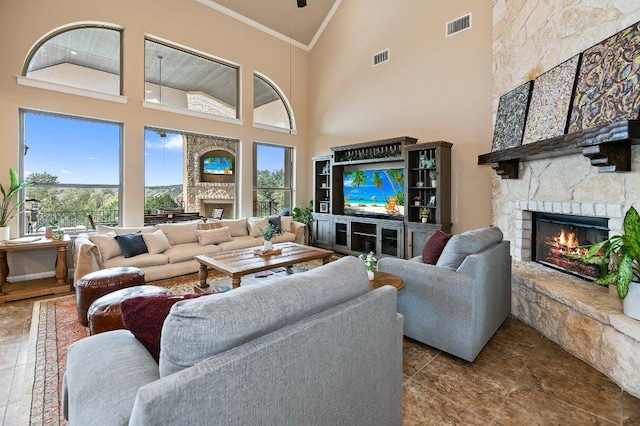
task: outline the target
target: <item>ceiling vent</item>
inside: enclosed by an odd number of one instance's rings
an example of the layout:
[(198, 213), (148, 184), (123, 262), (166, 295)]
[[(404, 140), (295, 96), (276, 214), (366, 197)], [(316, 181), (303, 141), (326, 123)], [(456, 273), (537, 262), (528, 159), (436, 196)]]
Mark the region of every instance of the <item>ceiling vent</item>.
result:
[(451, 21), (446, 24), (446, 37), (448, 37), (465, 30), (471, 27), (471, 13)]
[(380, 52), (373, 55), (373, 59), (372, 66), (376, 66), (382, 63), (389, 61), (389, 49), (385, 49), (385, 50)]

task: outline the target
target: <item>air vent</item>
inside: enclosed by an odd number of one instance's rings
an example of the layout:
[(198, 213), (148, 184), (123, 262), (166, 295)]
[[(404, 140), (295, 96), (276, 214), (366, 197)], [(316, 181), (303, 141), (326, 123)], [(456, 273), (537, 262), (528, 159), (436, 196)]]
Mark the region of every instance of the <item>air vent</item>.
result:
[(389, 61), (389, 49), (385, 49), (384, 51), (377, 53), (373, 55), (373, 61), (371, 65), (376, 66), (382, 63)]
[(461, 17), (447, 23), (446, 26), (446, 37), (448, 37), (467, 29), (471, 27), (471, 13)]

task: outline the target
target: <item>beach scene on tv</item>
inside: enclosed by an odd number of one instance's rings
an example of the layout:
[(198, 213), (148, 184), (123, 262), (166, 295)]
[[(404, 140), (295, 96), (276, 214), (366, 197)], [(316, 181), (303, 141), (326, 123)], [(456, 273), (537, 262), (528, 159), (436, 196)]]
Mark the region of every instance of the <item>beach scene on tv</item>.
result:
[(233, 174), (233, 163), (231, 158), (227, 157), (205, 157), (203, 162), (204, 173), (209, 174), (228, 174), (226, 175)]
[(380, 169), (345, 171), (343, 175), (344, 201), (344, 214), (353, 214), (377, 216), (381, 215), (396, 216), (404, 216), (404, 179), (403, 168), (385, 168)]

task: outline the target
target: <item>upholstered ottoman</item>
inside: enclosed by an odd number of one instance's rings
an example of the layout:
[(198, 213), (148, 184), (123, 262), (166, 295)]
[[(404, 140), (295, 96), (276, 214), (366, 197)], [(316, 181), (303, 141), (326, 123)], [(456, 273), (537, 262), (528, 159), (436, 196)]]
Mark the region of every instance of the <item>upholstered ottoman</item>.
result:
[(140, 268), (132, 267), (114, 267), (97, 271), (87, 274), (75, 282), (77, 305), (78, 320), (83, 326), (88, 326), (87, 311), (91, 304), (97, 299), (102, 296), (117, 290), (134, 286), (145, 285), (145, 279), (144, 273)]
[(87, 316), (91, 335), (97, 334), (102, 332), (120, 329), (125, 329), (122, 319), (121, 310), (121, 303), (125, 300), (134, 297), (140, 296), (165, 294), (170, 295), (171, 293), (167, 288), (149, 285), (138, 286), (121, 289), (105, 295), (99, 298), (92, 303), (88, 310)]

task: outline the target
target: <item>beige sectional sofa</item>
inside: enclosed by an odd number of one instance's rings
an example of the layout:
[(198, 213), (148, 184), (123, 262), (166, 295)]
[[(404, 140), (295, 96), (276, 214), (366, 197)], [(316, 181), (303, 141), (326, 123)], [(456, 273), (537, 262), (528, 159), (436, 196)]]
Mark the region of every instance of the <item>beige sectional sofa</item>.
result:
[[(74, 282), (86, 274), (101, 269), (120, 266), (133, 266), (142, 268), (145, 273), (146, 281), (153, 281), (197, 272), (200, 266), (193, 256), (204, 254), (209, 254), (236, 249), (262, 246), (264, 240), (259, 231), (270, 223), (267, 217), (210, 220), (206, 223), (202, 220), (186, 222), (160, 224), (138, 228), (124, 227), (113, 227), (98, 225), (95, 233), (83, 233), (78, 236), (74, 244)], [(272, 239), (273, 243), (288, 242), (305, 243), (306, 225), (292, 220), (291, 216), (281, 216), (280, 220), (283, 233)], [(134, 233), (140, 231), (148, 252), (127, 257), (130, 253), (123, 253), (117, 238), (122, 242), (121, 236)]]

